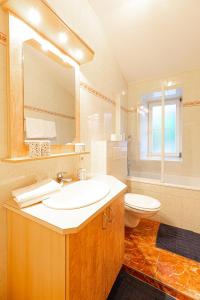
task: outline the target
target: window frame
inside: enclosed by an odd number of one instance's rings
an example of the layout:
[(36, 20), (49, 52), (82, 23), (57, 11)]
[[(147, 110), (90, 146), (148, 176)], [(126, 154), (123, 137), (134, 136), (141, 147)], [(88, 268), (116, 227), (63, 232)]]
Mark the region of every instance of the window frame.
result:
[[(176, 104), (176, 152), (172, 153), (165, 153), (165, 158), (180, 158), (181, 156), (181, 98), (174, 98), (165, 100), (165, 105)], [(153, 107), (157, 106), (161, 106), (162, 108), (162, 101), (160, 100), (151, 100), (153, 101), (148, 101), (147, 106), (148, 104), (148, 134), (147, 157), (152, 158), (161, 158), (162, 151), (161, 153), (154, 153), (153, 150), (153, 144), (152, 115)]]

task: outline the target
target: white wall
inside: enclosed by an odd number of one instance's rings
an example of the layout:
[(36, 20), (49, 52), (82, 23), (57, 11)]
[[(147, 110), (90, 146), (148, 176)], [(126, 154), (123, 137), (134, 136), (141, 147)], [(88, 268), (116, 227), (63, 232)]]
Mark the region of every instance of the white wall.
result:
[[(65, 20), (68, 25), (72, 27), (95, 52), (95, 56), (93, 61), (85, 65), (81, 66), (81, 81), (85, 82), (103, 94), (115, 100), (116, 100), (119, 94), (121, 94), (122, 90), (127, 90), (126, 84), (122, 76), (110, 50), (100, 23), (91, 7), (89, 5), (87, 0), (66, 0), (63, 4), (63, 1), (48, 0), (48, 3), (53, 6), (58, 14)], [(113, 106), (103, 101), (100, 101), (99, 98), (90, 94), (90, 96), (86, 90), (81, 89), (81, 134), (82, 140), (86, 141), (95, 136), (99, 139), (106, 138), (108, 133), (115, 130), (115, 110)], [(96, 117), (94, 129), (91, 125), (91, 119), (95, 119)], [(127, 105), (126, 100), (126, 96), (123, 100), (125, 106)]]

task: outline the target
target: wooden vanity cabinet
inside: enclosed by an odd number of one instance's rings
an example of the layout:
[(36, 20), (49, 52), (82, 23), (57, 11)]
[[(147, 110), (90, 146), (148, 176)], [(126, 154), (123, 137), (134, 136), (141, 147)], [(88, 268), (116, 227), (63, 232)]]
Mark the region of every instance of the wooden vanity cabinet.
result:
[(124, 210), (123, 197), (122, 195), (109, 203), (111, 204), (98, 214), (81, 229), (76, 233), (68, 234), (64, 235), (56, 232), (42, 225), (28, 219), (14, 212), (7, 210), (8, 225), (8, 300), (106, 300), (123, 262), (124, 244)]
[(104, 260), (106, 279), (106, 299), (108, 295), (119, 271), (122, 265), (124, 257), (124, 205), (123, 196), (115, 201), (108, 208), (109, 222), (105, 235), (106, 242), (105, 240)]

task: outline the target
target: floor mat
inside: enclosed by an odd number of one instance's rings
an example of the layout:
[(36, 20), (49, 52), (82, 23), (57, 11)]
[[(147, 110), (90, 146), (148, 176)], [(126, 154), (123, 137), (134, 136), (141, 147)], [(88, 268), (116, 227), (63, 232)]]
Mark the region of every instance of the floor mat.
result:
[(160, 224), (160, 225), (157, 236), (156, 245), (157, 247), (162, 249), (167, 250), (198, 262), (200, 262), (200, 234), (196, 233), (190, 231), (175, 227), (164, 224)]
[(148, 284), (130, 275), (124, 270), (122, 269), (119, 274), (114, 284), (109, 296), (107, 300), (157, 300), (174, 300), (176, 299), (172, 297), (159, 290)]

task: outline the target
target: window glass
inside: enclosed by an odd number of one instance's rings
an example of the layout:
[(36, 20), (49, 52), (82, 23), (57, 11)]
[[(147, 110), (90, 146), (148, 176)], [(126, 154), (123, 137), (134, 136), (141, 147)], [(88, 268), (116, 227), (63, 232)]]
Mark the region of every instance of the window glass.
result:
[(176, 153), (176, 104), (172, 104), (170, 105), (166, 105), (165, 108), (165, 152), (168, 153)]
[(152, 151), (155, 155), (157, 152), (157, 154), (161, 152), (161, 142), (162, 144), (161, 138), (162, 120), (162, 113), (161, 106), (155, 105), (157, 106), (152, 106)]
[[(158, 90), (156, 91), (147, 93), (141, 97), (140, 106), (138, 110), (140, 121), (140, 155), (141, 159), (153, 159), (157, 160), (161, 159), (162, 147), (162, 96), (163, 92)], [(182, 92), (182, 88), (173, 88), (164, 91), (164, 102), (165, 120), (164, 129), (165, 133), (164, 138), (165, 155), (164, 155), (167, 160), (173, 160), (180, 157), (182, 146), (181, 126), (182, 118), (181, 120), (182, 115), (181, 102), (183, 93)]]
[[(165, 153), (172, 153), (170, 154), (176, 153), (176, 122), (176, 104), (169, 104), (165, 105)], [(162, 110), (161, 105), (154, 105), (156, 106), (152, 106), (152, 125), (151, 123), (152, 129), (152, 153), (155, 154), (160, 154), (162, 149)]]

